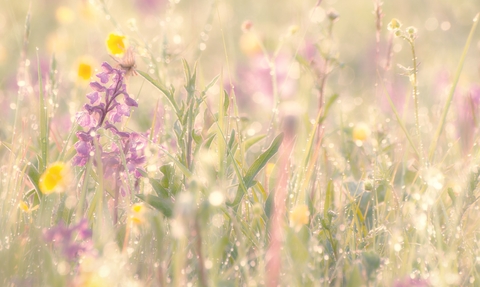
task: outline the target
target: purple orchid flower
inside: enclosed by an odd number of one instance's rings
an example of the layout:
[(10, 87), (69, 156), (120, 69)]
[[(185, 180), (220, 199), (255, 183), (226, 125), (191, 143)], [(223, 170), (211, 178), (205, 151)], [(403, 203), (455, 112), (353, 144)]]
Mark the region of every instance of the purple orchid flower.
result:
[[(97, 130), (102, 129), (110, 131), (112, 134), (118, 137), (118, 141), (113, 142), (107, 147), (98, 146), (101, 153), (101, 158), (104, 168), (104, 176), (107, 178), (114, 178), (116, 188), (122, 188), (122, 183), (126, 182), (125, 177), (132, 173), (137, 180), (136, 187), (141, 174), (137, 169), (141, 169), (146, 160), (144, 153), (144, 149), (146, 145), (146, 136), (137, 133), (120, 131), (114, 124), (120, 122), (125, 118), (130, 116), (130, 111), (131, 107), (137, 107), (138, 103), (129, 95), (126, 89), (125, 78), (125, 71), (113, 68), (106, 62), (102, 64), (102, 72), (96, 75), (100, 81), (91, 82), (90, 86), (93, 92), (87, 94), (88, 103), (84, 105), (83, 110), (76, 114), (76, 119), (78, 124), (83, 127), (86, 131), (80, 131), (76, 134), (79, 141), (74, 145), (77, 153), (73, 160), (73, 164), (79, 166), (84, 166), (95, 153), (95, 149), (94, 140), (100, 141), (100, 136)], [(125, 162), (121, 159), (124, 158)]]
[(92, 231), (88, 227), (88, 223), (86, 219), (82, 219), (78, 224), (71, 227), (67, 227), (62, 221), (56, 226), (50, 229), (44, 231), (44, 240), (48, 242), (52, 242), (55, 247), (61, 250), (62, 253), (67, 259), (72, 260), (77, 259), (79, 255), (91, 252), (93, 252), (93, 245), (91, 241)]

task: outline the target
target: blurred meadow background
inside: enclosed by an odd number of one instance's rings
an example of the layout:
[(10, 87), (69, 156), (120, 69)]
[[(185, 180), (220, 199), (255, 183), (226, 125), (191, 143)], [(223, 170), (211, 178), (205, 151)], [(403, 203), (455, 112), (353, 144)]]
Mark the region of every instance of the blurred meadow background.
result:
[(22, 1), (0, 0), (0, 286), (457, 286), (480, 286), (480, 210), (480, 150), (478, 144), (480, 108), (480, 33), (477, 28), (480, 2), (469, 0), (381, 1), (373, 0), (246, 1), (144, 0), (54, 0)]

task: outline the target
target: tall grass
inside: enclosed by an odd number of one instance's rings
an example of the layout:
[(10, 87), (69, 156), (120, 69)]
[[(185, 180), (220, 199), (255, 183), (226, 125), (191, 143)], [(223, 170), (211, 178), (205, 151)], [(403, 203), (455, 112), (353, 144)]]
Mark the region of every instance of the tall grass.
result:
[[(351, 15), (336, 1), (265, 3), (152, 1), (100, 1), (55, 3), (47, 8), (33, 2), (30, 8), (21, 3), (5, 2), (0, 21), (6, 17), (13, 28), (7, 36), (18, 38), (17, 43), (0, 45), (0, 63), (10, 67), (1, 68), (0, 117), (0, 286), (479, 286), (479, 189), (478, 114), (480, 88), (475, 85), (478, 74), (472, 67), (478, 47), (478, 17), (479, 4), (441, 3), (441, 7), (453, 9), (451, 21), (438, 22), (442, 15), (425, 15), (414, 9), (428, 4), (367, 2), (374, 14), (368, 14), (352, 0), (358, 18)], [(443, 30), (437, 37), (457, 39), (442, 48), (455, 60), (445, 59), (443, 67), (450, 76), (439, 81), (438, 59), (428, 55), (443, 52), (429, 35)], [(3, 47), (14, 60), (2, 58)], [(413, 25), (405, 29), (396, 18)], [(475, 19), (467, 24), (459, 15)], [(351, 42), (360, 37), (365, 44)]]

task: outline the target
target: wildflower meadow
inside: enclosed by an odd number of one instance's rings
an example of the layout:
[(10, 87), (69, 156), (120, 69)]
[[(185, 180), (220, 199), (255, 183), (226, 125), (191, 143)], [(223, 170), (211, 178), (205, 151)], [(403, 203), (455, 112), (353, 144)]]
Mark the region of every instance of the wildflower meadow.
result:
[(232, 1), (221, 0), (0, 0), (0, 286), (10, 287), (213, 286), (322, 286), (373, 287), (480, 286), (480, 29), (479, 0), (283, 0)]

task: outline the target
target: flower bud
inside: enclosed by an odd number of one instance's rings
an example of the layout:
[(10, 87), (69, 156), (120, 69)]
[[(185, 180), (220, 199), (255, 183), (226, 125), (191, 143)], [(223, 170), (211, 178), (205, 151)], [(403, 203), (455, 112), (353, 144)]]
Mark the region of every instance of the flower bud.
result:
[(291, 25), (288, 30), (288, 34), (291, 35), (293, 35), (298, 32), (299, 28), (299, 26), (297, 25)]
[(406, 31), (411, 39), (412, 39), (416, 36), (417, 32), (417, 29), (415, 28), (416, 27), (410, 26), (406, 28)]
[(246, 20), (242, 23), (241, 28), (244, 33), (245, 33), (250, 31), (253, 25), (253, 24), (250, 20)]
[(387, 27), (388, 30), (393, 31), (394, 31), (398, 29), (402, 26), (401, 22), (398, 19), (394, 18), (390, 21), (390, 22)]
[(332, 9), (331, 9), (327, 12), (327, 16), (332, 22), (337, 20), (339, 16), (338, 12), (336, 10)]
[(364, 185), (365, 190), (370, 191), (372, 191), (374, 186), (373, 185), (373, 181), (371, 180), (365, 180)]

